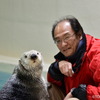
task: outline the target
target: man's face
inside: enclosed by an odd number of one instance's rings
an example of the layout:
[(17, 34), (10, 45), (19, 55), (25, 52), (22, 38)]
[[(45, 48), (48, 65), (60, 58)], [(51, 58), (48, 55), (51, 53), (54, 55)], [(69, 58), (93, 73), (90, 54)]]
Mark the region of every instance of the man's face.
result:
[(70, 22), (66, 21), (63, 21), (59, 23), (55, 28), (54, 34), (54, 38), (58, 48), (63, 55), (67, 57), (70, 56), (71, 56), (75, 53), (80, 40), (82, 39), (82, 36), (76, 36), (76, 35), (72, 28), (71, 27)]

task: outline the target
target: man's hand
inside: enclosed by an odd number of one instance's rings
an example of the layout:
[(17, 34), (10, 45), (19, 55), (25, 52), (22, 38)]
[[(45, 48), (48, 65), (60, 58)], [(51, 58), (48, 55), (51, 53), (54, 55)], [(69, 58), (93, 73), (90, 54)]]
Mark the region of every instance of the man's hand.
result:
[(72, 92), (69, 92), (64, 99), (65, 100), (80, 100), (78, 98), (74, 98), (71, 93)]
[(68, 100), (68, 99), (73, 97), (71, 93), (72, 92), (69, 92), (64, 99), (64, 100)]
[(69, 77), (73, 77), (72, 76), (74, 73), (72, 69), (72, 64), (69, 62), (62, 60), (64, 61), (60, 61), (59, 64), (59, 68), (62, 74), (63, 74)]

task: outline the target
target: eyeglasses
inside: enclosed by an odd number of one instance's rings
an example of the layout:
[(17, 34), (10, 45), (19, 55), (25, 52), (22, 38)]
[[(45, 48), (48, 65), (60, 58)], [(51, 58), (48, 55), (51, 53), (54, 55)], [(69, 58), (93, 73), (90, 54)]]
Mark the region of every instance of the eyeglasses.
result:
[(71, 34), (73, 35), (65, 36), (62, 40), (60, 39), (55, 39), (54, 41), (56, 45), (60, 45), (62, 42), (63, 40), (66, 44), (71, 38), (72, 37), (76, 34)]

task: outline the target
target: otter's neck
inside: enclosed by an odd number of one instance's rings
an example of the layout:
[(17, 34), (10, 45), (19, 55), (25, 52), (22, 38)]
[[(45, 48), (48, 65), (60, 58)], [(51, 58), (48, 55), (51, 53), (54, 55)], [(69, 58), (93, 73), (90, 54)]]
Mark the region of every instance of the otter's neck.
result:
[(42, 66), (39, 66), (29, 70), (25, 70), (24, 66), (20, 66), (19, 68), (18, 66), (16, 73), (17, 71), (17, 76), (19, 80), (25, 83), (31, 84), (32, 82), (32, 85), (34, 81), (35, 82), (37, 80), (41, 79), (42, 73)]

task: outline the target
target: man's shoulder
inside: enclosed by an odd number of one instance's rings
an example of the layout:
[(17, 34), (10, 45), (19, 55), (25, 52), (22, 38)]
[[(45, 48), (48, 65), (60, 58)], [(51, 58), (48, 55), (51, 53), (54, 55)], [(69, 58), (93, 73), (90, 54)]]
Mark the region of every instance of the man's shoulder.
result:
[(87, 56), (90, 58), (88, 59), (92, 59), (96, 56), (94, 55), (98, 56), (98, 54), (100, 58), (100, 39), (94, 38), (93, 36), (86, 34), (86, 36), (87, 46), (86, 44), (87, 48), (86, 46), (87, 50), (86, 48)]
[(97, 50), (95, 51), (99, 50), (100, 52), (100, 39), (94, 37), (88, 34), (86, 34), (87, 47), (87, 49), (92, 50)]

